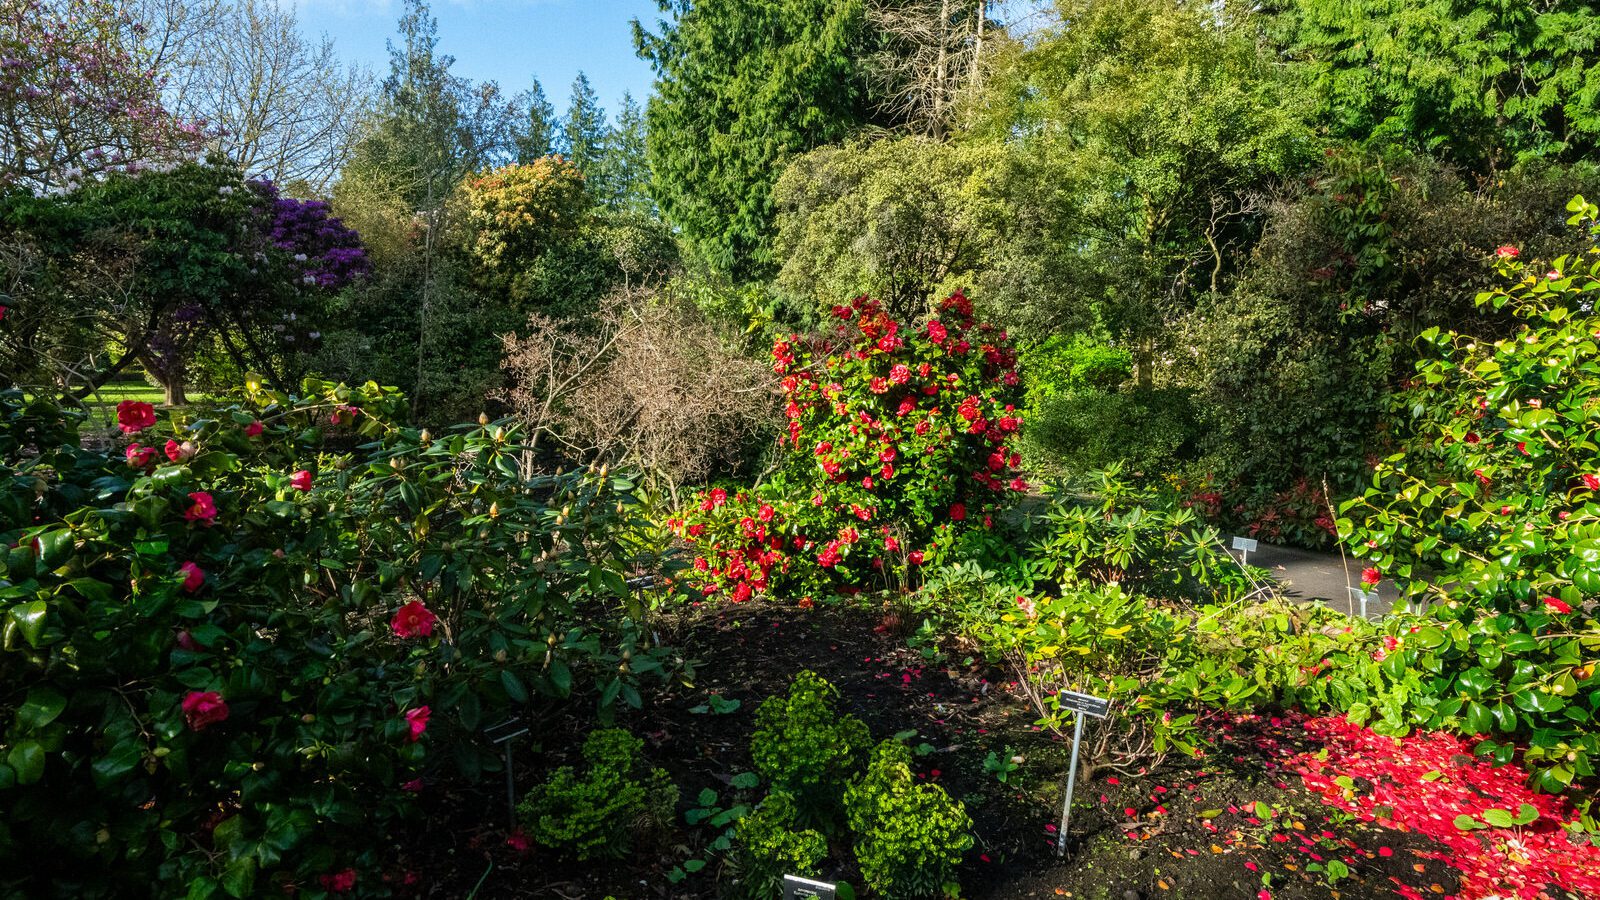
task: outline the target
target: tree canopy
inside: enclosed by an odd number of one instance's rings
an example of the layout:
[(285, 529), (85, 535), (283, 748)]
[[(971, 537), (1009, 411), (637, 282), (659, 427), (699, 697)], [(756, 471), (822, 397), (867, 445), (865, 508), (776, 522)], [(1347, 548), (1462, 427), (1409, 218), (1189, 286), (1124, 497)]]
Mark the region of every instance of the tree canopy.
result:
[(655, 92), (646, 108), (647, 150), (656, 198), (666, 219), (679, 229), (689, 246), (718, 268), (743, 278), (770, 275), (778, 265), (772, 250), (774, 205), (770, 191), (783, 165), (794, 155), (842, 138), (874, 120), (863, 62), (872, 45), (861, 0), (776, 0), (757, 4), (736, 0), (658, 0), (667, 16), (653, 33), (634, 21), (636, 50), (656, 71)]

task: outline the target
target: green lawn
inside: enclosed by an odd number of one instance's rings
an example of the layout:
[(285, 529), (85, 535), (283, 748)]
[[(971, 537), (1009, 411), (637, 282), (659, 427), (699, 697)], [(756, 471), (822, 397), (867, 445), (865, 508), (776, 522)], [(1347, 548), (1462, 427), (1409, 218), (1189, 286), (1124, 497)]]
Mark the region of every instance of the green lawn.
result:
[[(164, 399), (163, 390), (140, 381), (116, 381), (103, 386), (94, 394), (90, 395), (85, 401), (90, 411), (90, 420), (87, 424), (91, 427), (110, 427), (116, 424), (116, 406), (125, 400), (148, 402), (160, 407)], [(201, 395), (190, 393), (190, 400), (201, 399)]]

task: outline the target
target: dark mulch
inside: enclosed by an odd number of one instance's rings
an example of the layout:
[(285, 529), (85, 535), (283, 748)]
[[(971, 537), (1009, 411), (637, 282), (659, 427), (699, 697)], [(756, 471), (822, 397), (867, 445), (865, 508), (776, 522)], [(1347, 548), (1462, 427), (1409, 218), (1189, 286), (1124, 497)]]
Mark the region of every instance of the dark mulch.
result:
[[(662, 623), (665, 638), (699, 663), (696, 683), (660, 690), (619, 722), (647, 740), (649, 756), (681, 786), (680, 810), (691, 808), (703, 788), (716, 790), (723, 807), (732, 801), (731, 777), (750, 770), (749, 740), (755, 709), (765, 697), (785, 691), (792, 674), (809, 667), (841, 689), (844, 710), (866, 721), (876, 741), (914, 730), (918, 772), (966, 802), (978, 839), (959, 872), (966, 895), (976, 900), (1046, 897), (1101, 898), (1255, 898), (1265, 889), (1274, 899), (1394, 897), (1397, 882), (1412, 886), (1424, 896), (1453, 896), (1456, 885), (1449, 868), (1412, 853), (1438, 848), (1420, 837), (1372, 827), (1324, 806), (1241, 739), (1200, 760), (1174, 759), (1152, 774), (1080, 773), (1068, 855), (1058, 859), (1054, 845), (1068, 758), (1066, 743), (1033, 727), (1034, 712), (998, 673), (955, 655), (934, 663), (908, 648), (900, 623), (880, 610), (840, 607), (803, 610), (765, 604), (703, 609)], [(733, 896), (733, 873), (704, 848), (717, 831), (683, 825), (661, 846), (639, 848), (622, 860), (578, 864), (508, 846), (504, 788), (494, 781), (483, 787), (430, 789), (428, 831), (405, 842), (430, 897), (547, 897), (633, 900)], [(516, 761), (525, 787), (537, 774), (571, 759), (593, 717), (582, 708), (540, 725)], [(990, 752), (1025, 758), (1004, 785), (982, 765)], [(741, 702), (732, 713), (694, 712), (713, 694)], [(708, 866), (674, 884), (667, 874), (690, 859), (709, 859)], [(1329, 885), (1327, 860), (1344, 860), (1351, 874)], [(829, 874), (854, 881), (850, 871)]]

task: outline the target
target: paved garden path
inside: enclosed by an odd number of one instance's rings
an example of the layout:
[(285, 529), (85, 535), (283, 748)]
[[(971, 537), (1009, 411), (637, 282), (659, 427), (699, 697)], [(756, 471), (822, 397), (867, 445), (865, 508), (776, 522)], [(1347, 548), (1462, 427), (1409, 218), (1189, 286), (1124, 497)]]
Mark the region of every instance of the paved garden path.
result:
[[(1315, 551), (1260, 543), (1257, 551), (1248, 554), (1249, 563), (1269, 570), (1290, 597), (1306, 600), (1323, 599), (1334, 609), (1360, 613), (1359, 600), (1347, 590), (1351, 586), (1359, 586), (1363, 565), (1354, 558), (1343, 558), (1336, 552)], [(1378, 586), (1379, 601), (1368, 605), (1367, 612), (1370, 618), (1388, 613), (1397, 596), (1394, 584), (1386, 580)]]

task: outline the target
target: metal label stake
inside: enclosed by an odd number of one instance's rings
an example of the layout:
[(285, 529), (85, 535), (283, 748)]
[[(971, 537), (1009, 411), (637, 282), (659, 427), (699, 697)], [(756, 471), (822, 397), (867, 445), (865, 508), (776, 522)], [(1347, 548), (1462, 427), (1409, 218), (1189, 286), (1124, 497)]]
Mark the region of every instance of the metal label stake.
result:
[(1060, 707), (1075, 711), (1075, 721), (1072, 752), (1062, 818), (1058, 839), (1057, 856), (1064, 855), (1065, 842), (1070, 824), (1070, 816), (1084, 720), (1085, 715), (1103, 719), (1108, 713), (1110, 700), (1076, 692), (1062, 691), (1058, 696)]
[(1363, 619), (1368, 618), (1367, 608), (1369, 601), (1374, 602), (1378, 602), (1379, 598), (1377, 591), (1366, 591), (1360, 588), (1352, 587), (1347, 589), (1358, 598), (1360, 602), (1360, 614)]
[(1242, 566), (1247, 564), (1248, 553), (1257, 551), (1258, 544), (1258, 540), (1239, 536), (1234, 536), (1232, 544), (1233, 549), (1240, 551), (1240, 562)]
[(530, 728), (520, 724), (520, 719), (514, 717), (485, 729), (485, 733), (492, 743), (500, 747), (503, 753), (505, 770), (509, 822), (516, 826), (516, 796), (510, 740), (529, 733)]
[(783, 878), (783, 900), (809, 900), (813, 898), (817, 900), (834, 900), (837, 893), (837, 885), (786, 874)]

